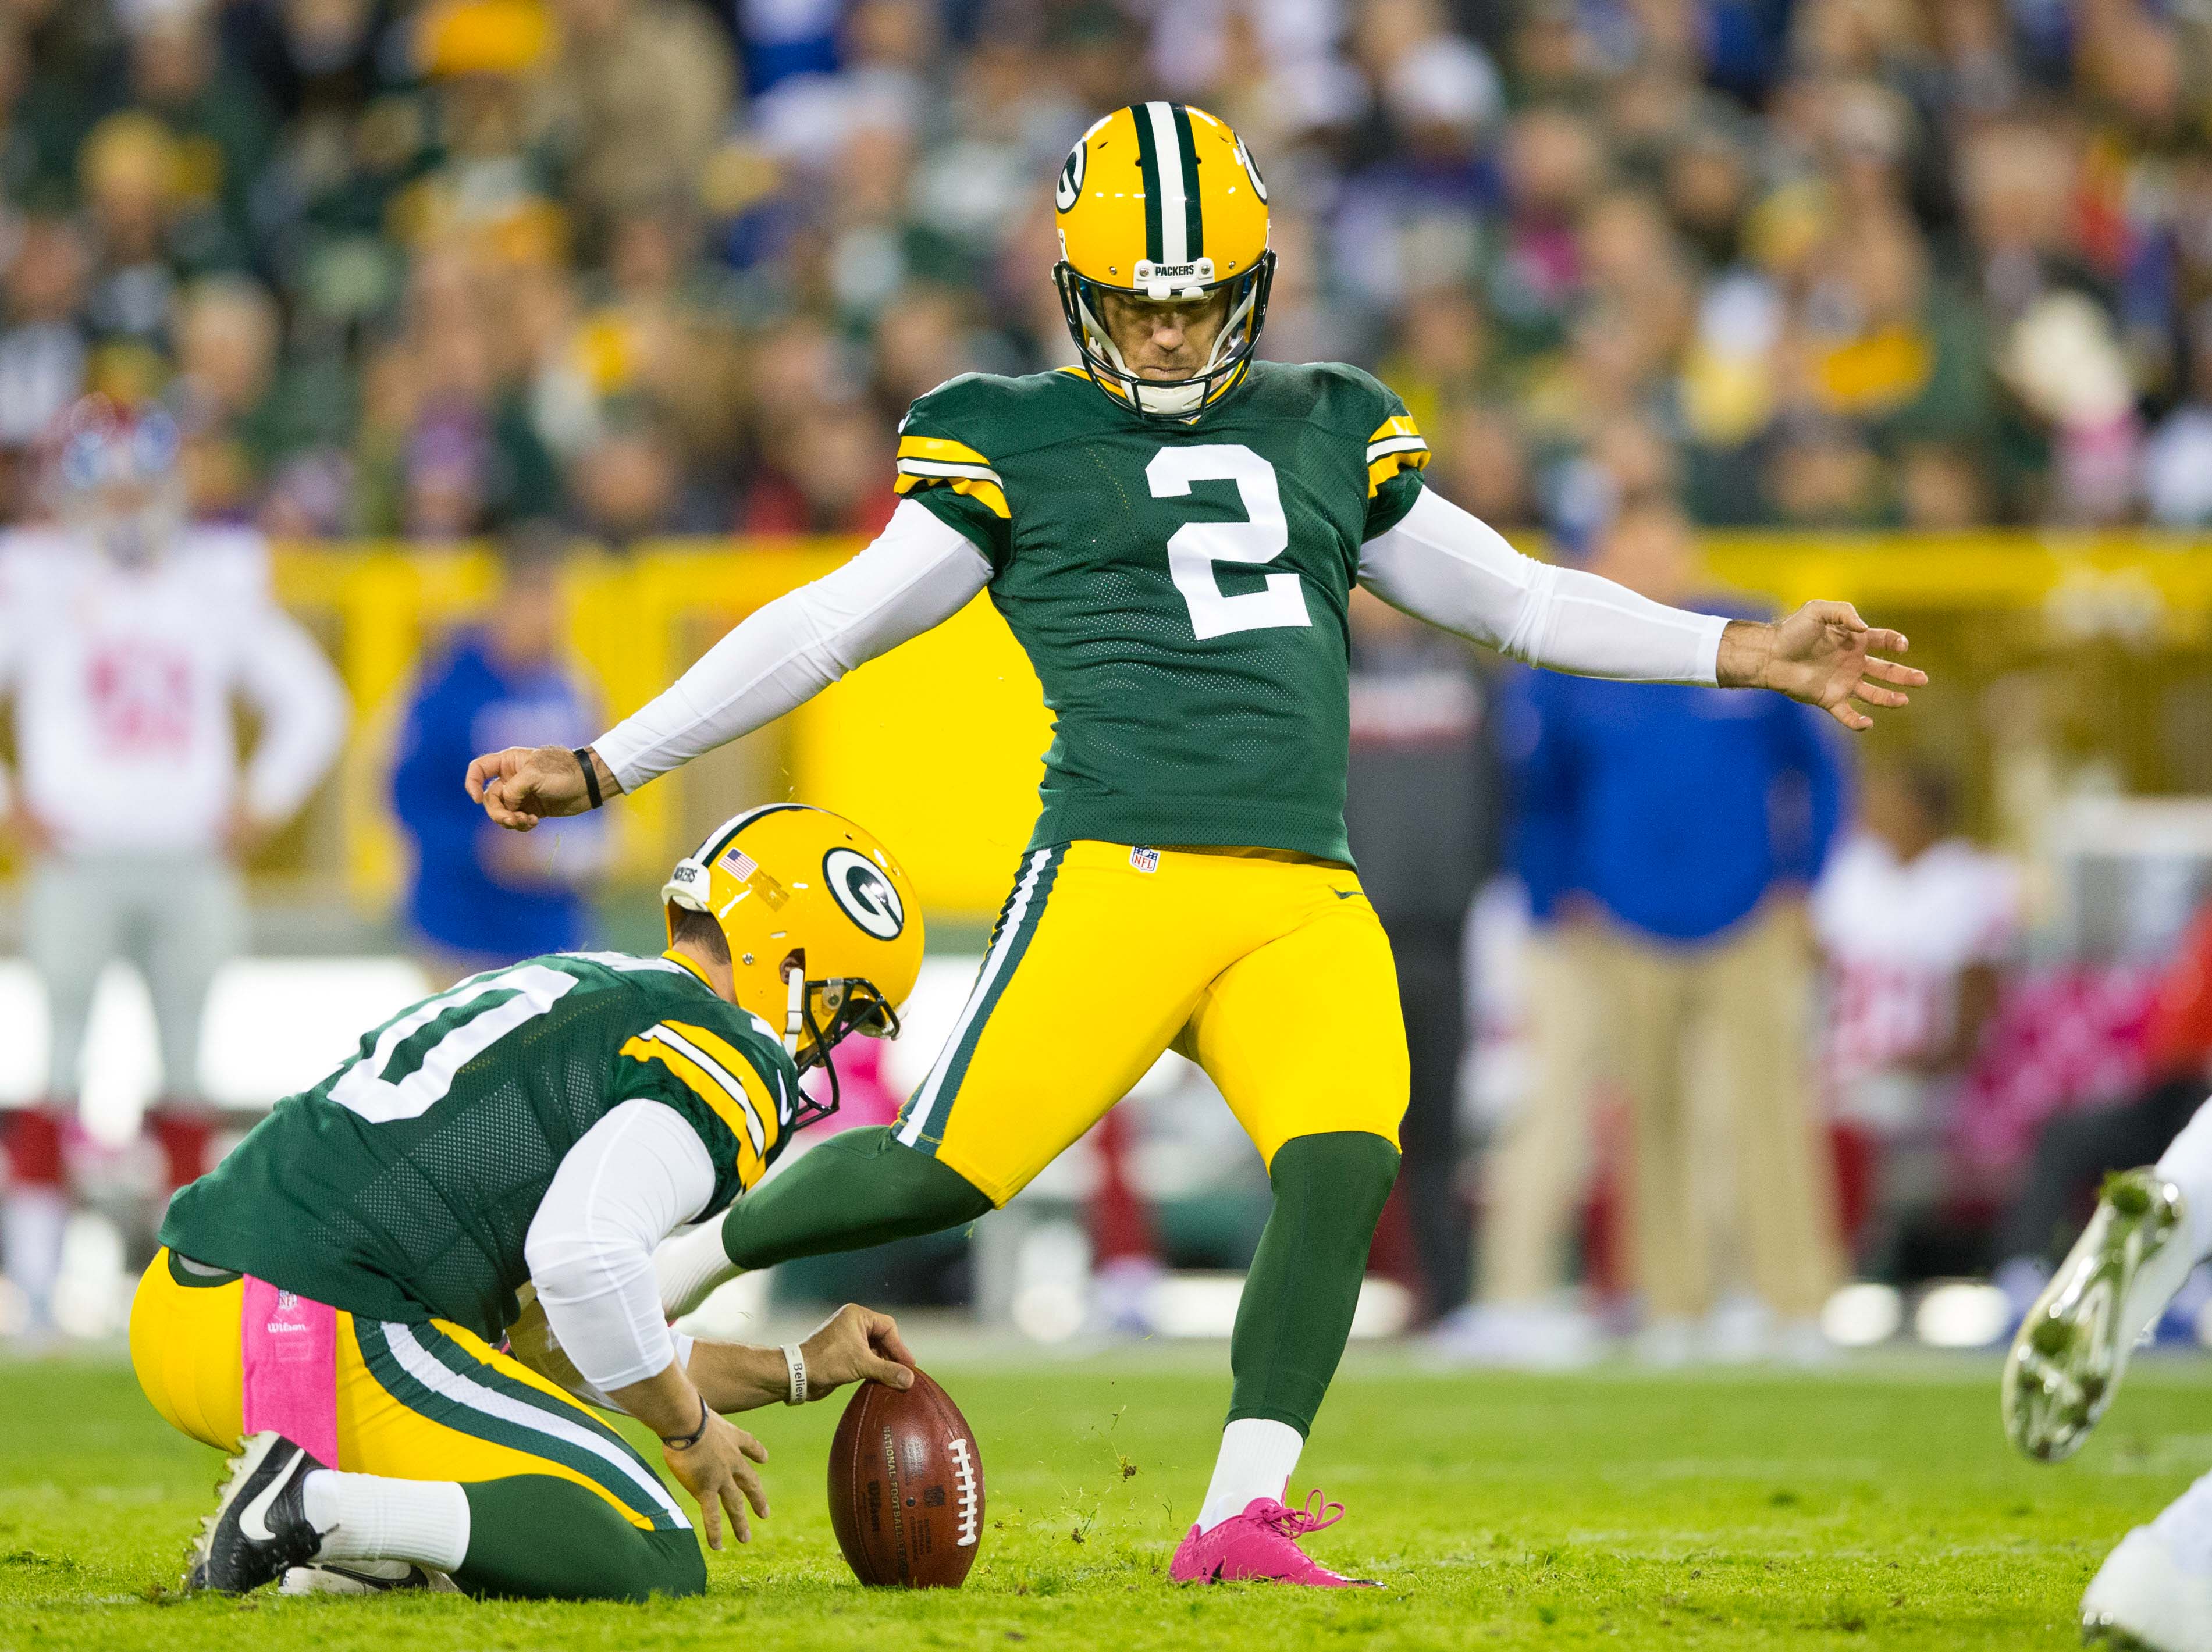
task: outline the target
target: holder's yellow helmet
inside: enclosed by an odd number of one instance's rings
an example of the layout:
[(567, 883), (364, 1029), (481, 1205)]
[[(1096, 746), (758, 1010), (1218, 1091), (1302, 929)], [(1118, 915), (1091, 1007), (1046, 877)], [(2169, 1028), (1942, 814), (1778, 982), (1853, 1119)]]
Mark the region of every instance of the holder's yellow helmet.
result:
[(785, 1028), (785, 1043), (802, 1072), (818, 1066), (830, 1073), (830, 1102), (801, 1106), (794, 1128), (836, 1111), (838, 1084), (830, 1053), (848, 1034), (890, 1038), (899, 1032), (897, 1011), (915, 985), (923, 951), (923, 923), (910, 882), (900, 865), (874, 835), (840, 815), (804, 805), (781, 804), (754, 808), (726, 821), (677, 866), (661, 892), (672, 942), (679, 908), (709, 914), (730, 946), (735, 995), (741, 1006)]
[[(1074, 144), (1058, 177), (1055, 199), (1061, 258), (1054, 270), (1067, 325), (1094, 382), (1112, 397), (1148, 416), (1186, 419), (1215, 401), (1243, 379), (1263, 323), (1274, 265), (1265, 184), (1243, 140), (1215, 116), (1181, 103), (1155, 101), (1119, 108), (1097, 123)], [(1205, 368), (1192, 380), (1144, 380), (1131, 371), (1097, 315), (1097, 294), (1106, 288), (1153, 301), (1200, 300), (1225, 287), (1231, 294), (1227, 316)]]

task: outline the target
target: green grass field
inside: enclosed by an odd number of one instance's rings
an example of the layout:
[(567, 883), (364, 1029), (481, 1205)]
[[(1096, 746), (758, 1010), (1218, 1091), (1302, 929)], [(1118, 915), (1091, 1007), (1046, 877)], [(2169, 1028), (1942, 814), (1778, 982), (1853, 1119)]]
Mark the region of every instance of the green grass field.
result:
[(863, 1590), (847, 1574), (828, 1529), (823, 1460), (839, 1403), (758, 1414), (775, 1511), (750, 1547), (711, 1558), (708, 1598), (642, 1607), (476, 1603), (459, 1599), (179, 1600), (167, 1591), (219, 1467), (217, 1455), (168, 1431), (117, 1359), (0, 1364), (0, 1647), (9, 1649), (529, 1649), (990, 1647), (1242, 1648), (1255, 1646), (2028, 1649), (2072, 1646), (2077, 1596), (2108, 1546), (2212, 1462), (2212, 1370), (2195, 1362), (2141, 1370), (2099, 1436), (2074, 1463), (2048, 1470), (2014, 1461), (1996, 1427), (1994, 1364), (1882, 1363), (1810, 1376), (1603, 1373), (1564, 1380), (1437, 1376), (1389, 1353), (1349, 1360), (1296, 1484), (1315, 1479), (1350, 1506), (1346, 1522), (1310, 1543), (1325, 1561), (1382, 1579), (1382, 1590), (1348, 1594), (1170, 1587), (1164, 1570), (1201, 1492), (1227, 1383), (1218, 1350), (1136, 1350), (1071, 1363), (936, 1364), (982, 1442), (989, 1497), (986, 1546), (964, 1591), (927, 1596)]

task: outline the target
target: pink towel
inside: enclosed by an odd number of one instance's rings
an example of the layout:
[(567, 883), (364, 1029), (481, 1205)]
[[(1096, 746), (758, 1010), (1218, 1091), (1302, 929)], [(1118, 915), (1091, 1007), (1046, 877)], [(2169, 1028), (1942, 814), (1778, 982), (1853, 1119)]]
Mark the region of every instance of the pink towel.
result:
[(247, 1436), (266, 1430), (278, 1430), (327, 1467), (338, 1467), (336, 1406), (337, 1310), (249, 1276), (245, 1280), (242, 1319), (243, 1353), (243, 1428)]

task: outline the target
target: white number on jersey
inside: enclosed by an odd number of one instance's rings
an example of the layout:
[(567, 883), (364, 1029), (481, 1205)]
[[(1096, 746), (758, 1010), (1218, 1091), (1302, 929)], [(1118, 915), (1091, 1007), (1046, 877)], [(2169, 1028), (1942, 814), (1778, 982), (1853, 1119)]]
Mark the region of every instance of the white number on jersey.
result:
[(1183, 525), (1168, 540), (1167, 551), (1171, 577), (1187, 603), (1196, 637), (1201, 641), (1245, 630), (1311, 626), (1299, 577), (1293, 570), (1269, 574), (1261, 589), (1230, 595), (1217, 582), (1215, 563), (1263, 566), (1277, 559), (1288, 546), (1288, 531), (1274, 467), (1242, 443), (1160, 448), (1146, 469), (1152, 496), (1163, 499), (1188, 495), (1195, 481), (1233, 481), (1249, 519), (1243, 522), (1194, 522)]
[[(524, 965), (471, 978), (446, 993), (426, 1000), (385, 1027), (372, 1051), (356, 1058), (330, 1090), (330, 1097), (374, 1124), (417, 1117), (446, 1096), (459, 1069), (508, 1033), (550, 1011), (560, 999), (579, 984), (576, 977), (539, 965)], [(500, 993), (512, 993), (452, 1028), (426, 1053), (415, 1070), (395, 1083), (381, 1075), (400, 1045), (441, 1016), (481, 998)]]

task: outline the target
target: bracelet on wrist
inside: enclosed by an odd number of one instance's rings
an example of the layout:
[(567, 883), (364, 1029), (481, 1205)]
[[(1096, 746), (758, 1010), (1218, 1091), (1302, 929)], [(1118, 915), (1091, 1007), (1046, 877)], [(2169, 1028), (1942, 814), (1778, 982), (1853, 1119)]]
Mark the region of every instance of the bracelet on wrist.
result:
[(602, 790), (597, 777), (595, 759), (590, 747), (573, 749), (572, 753), (580, 767), (586, 791), (589, 809), (595, 811), (603, 806)]
[(711, 1420), (711, 1412), (702, 1394), (701, 1400), (702, 1410), (698, 1425), (690, 1435), (677, 1436), (659, 1436), (665, 1447), (671, 1450), (678, 1451), (687, 1450), (696, 1445), (703, 1437)]
[(803, 1353), (799, 1345), (784, 1345), (781, 1351), (787, 1363), (789, 1388), (784, 1403), (790, 1406), (798, 1406), (806, 1402), (808, 1396), (808, 1376)]

